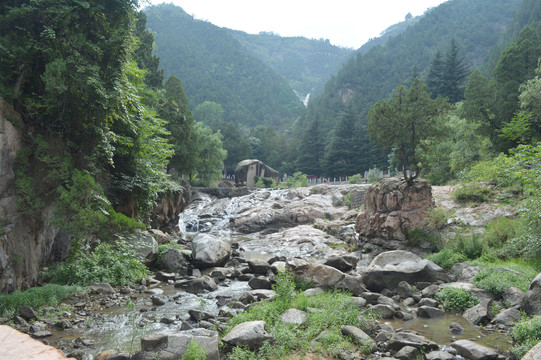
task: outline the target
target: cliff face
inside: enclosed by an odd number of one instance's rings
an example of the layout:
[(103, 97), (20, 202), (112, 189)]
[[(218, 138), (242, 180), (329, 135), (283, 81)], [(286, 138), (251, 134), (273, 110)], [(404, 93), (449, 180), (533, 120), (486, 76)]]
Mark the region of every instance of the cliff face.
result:
[(0, 99), (0, 293), (9, 292), (30, 287), (36, 283), (40, 267), (50, 260), (60, 260), (66, 256), (70, 247), (70, 238), (50, 225), (47, 220), (52, 212), (52, 204), (47, 205), (41, 213), (35, 217), (24, 216), (16, 207), (15, 174), (14, 170), (16, 153), (22, 146), (22, 119), (4, 100)]

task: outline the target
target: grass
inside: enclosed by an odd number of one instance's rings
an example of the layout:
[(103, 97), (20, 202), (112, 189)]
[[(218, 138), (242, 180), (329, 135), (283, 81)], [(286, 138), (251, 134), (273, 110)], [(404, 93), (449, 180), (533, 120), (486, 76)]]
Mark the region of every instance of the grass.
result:
[(481, 185), (477, 183), (470, 183), (468, 184), (464, 184), (460, 186), (453, 192), (453, 196), (454, 200), (461, 204), (476, 203), (481, 203), (489, 201), (493, 195), (493, 191), (486, 186)]
[(29, 306), (36, 309), (43, 306), (55, 306), (57, 305), (66, 298), (73, 295), (82, 293), (87, 290), (79, 286), (66, 286), (54, 284), (49, 284), (42, 287), (37, 287), (24, 291), (15, 291), (14, 293), (6, 295), (0, 295), (0, 315), (8, 318), (18, 311), (21, 306)]
[(530, 319), (525, 317), (514, 326), (511, 332), (511, 335), (515, 342), (511, 352), (515, 357), (516, 359), (520, 359), (534, 346), (541, 340), (541, 316), (535, 316)]
[[(341, 334), (340, 330), (342, 326), (349, 325), (355, 326), (369, 332), (375, 324), (375, 318), (370, 311), (363, 311), (352, 301), (350, 293), (339, 291), (324, 292), (318, 295), (309, 297), (295, 293), (295, 284), (291, 275), (285, 272), (279, 275), (275, 289), (277, 296), (276, 301), (259, 303), (248, 310), (233, 317), (228, 323), (225, 333), (229, 332), (234, 326), (247, 321), (262, 320), (266, 322), (267, 331), (273, 335), (275, 341), (266, 343), (256, 352), (236, 347), (228, 358), (236, 360), (263, 358), (276, 359), (284, 358), (293, 354), (306, 352), (312, 343), (322, 332), (327, 332), (318, 339), (318, 350), (336, 356), (345, 350), (356, 348), (349, 338)], [(296, 308), (307, 312), (307, 320), (305, 324), (298, 326), (280, 323), (280, 315), (289, 308)], [(370, 347), (367, 345), (360, 348), (368, 352)]]

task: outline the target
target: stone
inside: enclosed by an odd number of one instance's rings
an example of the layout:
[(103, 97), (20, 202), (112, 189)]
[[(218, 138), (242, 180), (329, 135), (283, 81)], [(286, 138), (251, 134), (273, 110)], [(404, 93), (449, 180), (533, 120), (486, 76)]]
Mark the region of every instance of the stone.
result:
[(354, 341), (359, 345), (369, 345), (372, 352), (377, 349), (377, 345), (375, 341), (361, 329), (356, 327), (347, 325), (341, 328), (341, 333), (346, 336), (351, 336)]
[(411, 297), (413, 294), (413, 289), (411, 285), (407, 282), (405, 281), (400, 281), (397, 287), (397, 294), (401, 299), (405, 299)]
[(200, 268), (206, 268), (225, 265), (231, 253), (231, 248), (229, 244), (210, 234), (200, 233), (192, 241), (192, 257), (195, 265)]
[(455, 335), (463, 335), (464, 331), (464, 328), (458, 323), (451, 323), (449, 327), (450, 329), (450, 334)]
[(280, 173), (272, 168), (266, 165), (262, 162), (256, 159), (247, 159), (239, 162), (235, 170), (235, 182), (236, 186), (245, 186), (251, 188), (255, 187), (256, 182), (255, 177), (261, 178), (265, 177), (274, 179), (276, 184), (280, 183), (281, 178)]
[(198, 328), (184, 331), (173, 335), (168, 335), (158, 334), (146, 335), (141, 338), (141, 351), (134, 355), (130, 360), (152, 360), (157, 358), (165, 360), (181, 359), (188, 347), (191, 341), (195, 341), (204, 347), (207, 355), (206, 360), (220, 360), (219, 347), (219, 337), (217, 332), (206, 329)]
[(433, 297), (435, 294), (441, 290), (441, 287), (438, 285), (433, 284), (428, 286), (421, 291), (422, 296), (426, 298)]
[(431, 186), (424, 180), (418, 179), (410, 186), (402, 179), (396, 178), (384, 178), (376, 184), (370, 186), (364, 197), (363, 210), (357, 217), (355, 228), (361, 239), (388, 248), (395, 249), (399, 247), (401, 242), (407, 241), (409, 229), (420, 228), (423, 224), (425, 211), (433, 205)]
[(446, 314), (444, 311), (438, 308), (427, 306), (422, 306), (417, 309), (417, 316), (423, 318), (433, 318), (442, 317)]
[(420, 335), (405, 331), (400, 332), (396, 332), (388, 342), (388, 349), (392, 351), (398, 351), (405, 346), (411, 346), (418, 349), (424, 348), (424, 351), (438, 350), (439, 346), (437, 344)]
[(433, 351), (426, 354), (426, 360), (454, 360), (457, 358), (456, 357), (448, 352), (444, 351)]
[(259, 289), (255, 290), (252, 290), (245, 293), (238, 299), (240, 302), (246, 305), (250, 304), (254, 302), (258, 302), (264, 300), (273, 301), (276, 297), (276, 293), (272, 290)]
[(252, 273), (262, 275), (267, 275), (268, 272), (271, 266), (268, 262), (261, 259), (252, 259), (247, 262)]
[(349, 299), (351, 299), (351, 301), (355, 303), (359, 308), (363, 308), (367, 306), (367, 300), (361, 297), (357, 297), (353, 296)]
[(491, 318), (492, 309), (492, 305), (493, 301), (492, 300), (482, 299), (479, 304), (473, 307), (468, 309), (464, 312), (463, 317), (475, 325), (483, 324), (489, 322)]
[(217, 289), (217, 285), (214, 280), (206, 276), (197, 278), (191, 277), (185, 280), (180, 280), (175, 283), (175, 287), (179, 288), (183, 288), (189, 293), (194, 294), (198, 294), (203, 293), (209, 291), (213, 291)]
[(541, 272), (535, 278), (530, 285), (528, 290), (525, 295), (521, 306), (522, 310), (526, 312), (529, 315), (541, 314)]
[(383, 319), (389, 319), (393, 318), (396, 312), (394, 308), (391, 306), (382, 304), (378, 304), (371, 307), (371, 309), (375, 315)]
[(271, 289), (272, 285), (271, 281), (267, 278), (263, 276), (252, 277), (248, 282), (248, 285), (253, 289)]
[(153, 305), (157, 306), (161, 306), (165, 305), (166, 301), (162, 298), (158, 296), (151, 296), (151, 301)]
[(189, 262), (186, 259), (181, 250), (177, 249), (169, 249), (161, 255), (159, 265), (158, 263), (159, 268), (168, 272), (178, 273), (182, 276), (188, 275), (190, 268)]
[(301, 259), (292, 259), (286, 263), (286, 268), (292, 271), (294, 277), (306, 282), (311, 282), (315, 285), (325, 288), (329, 288), (333, 287), (346, 277), (344, 273), (330, 266), (318, 264), (313, 264)]
[(87, 287), (89, 291), (89, 292), (93, 293), (102, 294), (111, 294), (116, 293), (114, 289), (110, 284), (106, 283), (95, 283)]
[(501, 296), (504, 302), (505, 302), (511, 306), (514, 306), (521, 305), (523, 300), (525, 296), (525, 293), (521, 290), (515, 287), (511, 287), (505, 291)]
[(199, 321), (213, 319), (215, 318), (215, 315), (211, 313), (199, 310), (194, 309), (190, 309), (189, 311), (188, 309), (188, 313), (193, 320)]
[(473, 360), (487, 360), (498, 359), (498, 353), (494, 350), (485, 346), (479, 344), (469, 340), (459, 340), (451, 343), (451, 347), (457, 350), (458, 354), (468, 359)]
[(229, 331), (222, 339), (223, 342), (235, 346), (245, 346), (251, 349), (258, 349), (264, 342), (272, 339), (272, 336), (265, 331), (266, 322), (262, 321), (251, 321), (239, 324)]
[(319, 295), (323, 293), (324, 293), (324, 289), (323, 289), (319, 287), (315, 287), (317, 288), (312, 288), (308, 289), (303, 292), (303, 295), (308, 297), (313, 296)]
[(341, 289), (349, 291), (353, 296), (358, 296), (367, 291), (366, 287), (364, 285), (360, 279), (354, 276), (348, 274), (344, 274), (346, 275), (338, 282), (334, 286), (335, 289)]
[(21, 306), (19, 309), (19, 314), (22, 318), (26, 320), (30, 320), (38, 318), (38, 315), (36, 311), (32, 308), (28, 306)]
[(292, 308), (285, 311), (281, 314), (280, 319), (281, 322), (287, 324), (300, 325), (304, 324), (307, 318), (307, 313), (304, 311)]
[(362, 279), (367, 288), (372, 291), (380, 291), (385, 288), (391, 289), (395, 289), (402, 280), (410, 283), (417, 281), (428, 281), (433, 282), (440, 281), (448, 281), (448, 276), (444, 269), (429, 260), (420, 258), (420, 257), (410, 252), (401, 250), (395, 250), (382, 253), (375, 258), (366, 269), (363, 275)]
[(144, 260), (145, 264), (148, 265), (152, 264), (156, 259), (158, 255), (158, 243), (151, 234), (147, 231), (138, 231), (134, 234), (129, 236), (126, 242), (135, 252), (138, 257)]
[(127, 352), (118, 352), (120, 353), (110, 355), (107, 359), (108, 360), (131, 360), (131, 355)]
[(276, 261), (271, 264), (271, 271), (276, 275), (280, 272), (285, 272), (286, 270), (286, 262), (284, 261)]
[(429, 298), (424, 298), (420, 300), (418, 304), (419, 306), (423, 306), (438, 307), (438, 303), (436, 300)]
[(358, 259), (354, 256), (348, 255), (341, 256), (337, 255), (333, 255), (326, 260), (324, 264), (335, 268), (343, 272), (347, 272), (350, 271), (356, 267)]
[(403, 360), (413, 360), (418, 359), (419, 354), (419, 350), (417, 348), (410, 346), (405, 346), (397, 352), (394, 356), (396, 359)]
[(540, 342), (526, 353), (522, 358), (521, 360), (537, 360), (541, 359), (541, 342)]
[(409, 307), (414, 306), (416, 304), (415, 300), (411, 297), (408, 298), (403, 300), (402, 302), (404, 306)]
[(213, 267), (204, 272), (206, 274), (216, 281), (222, 281), (229, 277), (232, 277), (233, 273), (233, 269), (225, 267)]
[(375, 292), (371, 292), (367, 291), (368, 292), (363, 292), (361, 295), (368, 303), (373, 305), (377, 304), (379, 299), (381, 295), (379, 293)]
[[(0, 325), (0, 353), (0, 358), (7, 360), (15, 360), (19, 359), (30, 360), (63, 360), (68, 359), (61, 350), (56, 349), (41, 342), (33, 339), (28, 335), (20, 332), (6, 325)], [(76, 360), (72, 358), (68, 358), (71, 360)]]
[(512, 308), (506, 309), (497, 314), (492, 321), (493, 324), (498, 324), (507, 326), (511, 326), (513, 325), (521, 319), (522, 315), (520, 311), (518, 306)]

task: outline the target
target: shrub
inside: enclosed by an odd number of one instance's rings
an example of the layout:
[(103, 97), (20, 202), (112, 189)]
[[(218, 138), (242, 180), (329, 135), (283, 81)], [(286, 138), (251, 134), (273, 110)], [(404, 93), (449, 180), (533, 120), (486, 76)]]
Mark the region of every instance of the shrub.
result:
[(132, 282), (137, 282), (146, 276), (147, 269), (139, 260), (136, 256), (133, 250), (129, 249), (123, 241), (117, 241), (114, 246), (110, 244), (104, 243), (99, 244), (92, 252), (88, 246), (79, 242), (75, 243), (66, 262), (59, 263), (54, 265), (48, 274), (52, 279), (54, 283), (70, 285), (77, 285), (86, 286), (98, 282), (106, 282), (114, 286), (125, 285)]
[(308, 178), (307, 180), (307, 175), (300, 172), (295, 172), (292, 176), (287, 178), (284, 185), (288, 188), (308, 187), (309, 185)]
[(453, 198), (458, 202), (462, 204), (473, 202), (476, 203), (480, 203), (489, 201), (493, 193), (492, 190), (485, 186), (476, 183), (472, 183), (459, 186), (453, 193)]
[(444, 269), (449, 270), (454, 264), (463, 262), (467, 260), (466, 256), (450, 248), (445, 248), (437, 253), (430, 256), (429, 259)]
[(525, 275), (502, 268), (487, 268), (477, 273), (474, 277), (472, 281), (478, 288), (484, 289), (496, 296), (499, 296), (512, 286), (524, 289), (524, 288), (528, 288), (530, 281)]
[(232, 351), (227, 358), (229, 360), (252, 360), (257, 358), (255, 354), (251, 351), (237, 346)]
[(415, 228), (408, 231), (407, 246), (419, 246), (423, 243), (428, 243), (437, 245), (441, 243), (441, 238), (438, 232), (431, 230), (425, 229)]
[(350, 184), (360, 184), (362, 179), (362, 178), (361, 174), (356, 174), (349, 177), (348, 182)]
[(43, 306), (55, 306), (68, 297), (72, 295), (83, 293), (85, 289), (79, 286), (65, 286), (54, 284), (50, 284), (40, 287), (31, 288), (23, 292), (19, 290), (7, 295), (0, 295), (0, 316), (9, 316), (19, 310), (20, 306), (29, 306), (35, 308)]
[(424, 226), (430, 229), (438, 230), (444, 228), (447, 224), (449, 219), (452, 214), (452, 210), (447, 209), (442, 207), (433, 207), (425, 210), (425, 215)]
[(480, 303), (479, 302), (478, 298), (468, 291), (464, 289), (460, 289), (452, 287), (446, 287), (434, 295), (439, 302), (441, 302), (445, 310), (454, 310), (461, 313), (470, 308)]
[(504, 217), (500, 217), (486, 225), (484, 235), (486, 243), (489, 247), (500, 248), (510, 240), (517, 236), (519, 229), (522, 225), (520, 219), (515, 219)]
[(186, 352), (183, 355), (181, 359), (184, 360), (205, 360), (207, 357), (206, 351), (204, 347), (198, 342), (193, 340), (192, 339), (188, 345)]
[(256, 182), (255, 187), (258, 188), (271, 188), (275, 187), (275, 183), (274, 179), (267, 177), (257, 177), (256, 175), (255, 180)]
[(455, 251), (463, 254), (469, 259), (473, 260), (479, 258), (483, 253), (483, 244), (482, 235), (475, 233), (468, 235), (460, 235), (460, 234), (456, 236), (454, 245)]
[(367, 175), (367, 182), (370, 183), (375, 183), (382, 179), (382, 171), (377, 168), (372, 168), (368, 170)]
[(515, 342), (515, 344), (511, 350), (516, 359), (520, 359), (534, 346), (541, 340), (541, 316), (534, 316), (533, 318), (529, 319), (525, 317), (514, 326), (511, 332), (511, 335)]

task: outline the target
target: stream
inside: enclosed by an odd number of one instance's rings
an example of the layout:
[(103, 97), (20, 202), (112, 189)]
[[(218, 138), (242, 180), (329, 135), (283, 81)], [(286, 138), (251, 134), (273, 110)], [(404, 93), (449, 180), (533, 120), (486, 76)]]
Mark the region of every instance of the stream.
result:
[[(348, 208), (339, 204), (348, 192), (364, 190), (363, 185), (328, 186), (318, 193), (308, 188), (277, 190), (256, 190), (248, 195), (219, 199), (203, 193), (197, 193), (192, 202), (179, 217), (179, 228), (184, 240), (188, 242), (198, 233), (210, 233), (231, 244), (235, 253), (245, 259), (261, 259), (265, 261), (274, 256), (299, 257), (313, 261), (320, 262), (332, 255), (342, 255), (347, 253), (344, 241), (313, 227), (314, 217), (335, 220), (347, 215)], [(100, 301), (93, 301), (91, 306), (75, 312), (85, 314), (84, 319), (70, 329), (54, 332), (52, 337), (46, 339), (53, 345), (62, 348), (62, 344), (82, 342), (85, 346), (83, 360), (91, 360), (102, 351), (109, 349), (119, 349), (134, 354), (140, 347), (139, 338), (145, 334), (156, 333), (173, 334), (179, 331), (181, 324), (189, 319), (188, 310), (202, 310), (217, 315), (220, 310), (217, 303), (221, 297), (236, 298), (251, 289), (246, 281), (227, 279), (220, 283), (217, 290), (199, 295), (193, 295), (164, 282), (148, 288), (146, 292), (116, 295), (110, 307), (99, 305)], [(448, 344), (459, 339), (474, 339), (484, 345), (503, 350), (510, 349), (510, 338), (497, 331), (490, 332), (476, 328), (460, 315), (446, 314), (444, 318), (432, 319), (416, 318), (407, 322), (399, 320), (381, 320), (394, 328), (411, 329), (439, 344)], [(465, 329), (462, 336), (450, 335), (449, 326), (453, 322), (458, 323)], [(361, 258), (355, 271), (360, 274), (371, 258), (357, 253)], [(157, 294), (167, 299), (163, 306), (152, 305), (151, 296)], [(352, 224), (344, 224), (344, 232), (350, 231)], [(286, 229), (279, 226), (287, 221)]]

